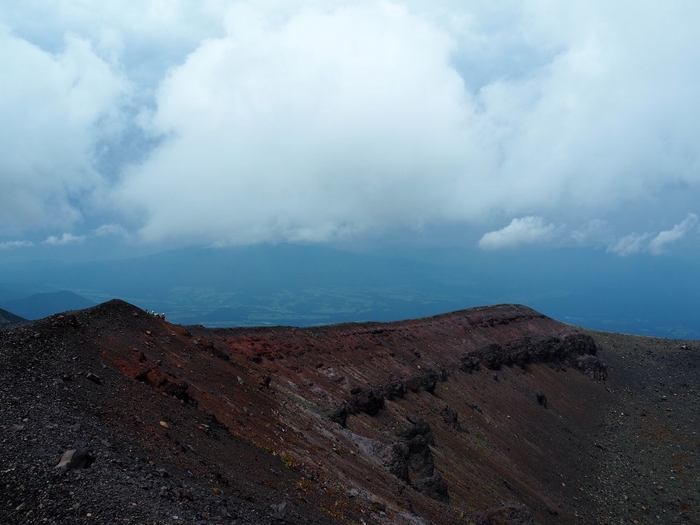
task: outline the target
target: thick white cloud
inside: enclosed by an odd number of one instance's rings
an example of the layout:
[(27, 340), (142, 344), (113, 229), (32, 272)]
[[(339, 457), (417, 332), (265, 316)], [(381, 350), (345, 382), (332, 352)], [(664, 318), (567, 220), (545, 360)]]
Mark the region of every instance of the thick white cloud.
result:
[(320, 241), (394, 224), (417, 223), (456, 212), (450, 180), (459, 178), (465, 160), (475, 155), (477, 136), (464, 125), (473, 115), (472, 103), (459, 75), (448, 63), (453, 42), (446, 34), (397, 5), (383, 4), (376, 6), (337, 9), (331, 12), (304, 10), (280, 24), (272, 24), (264, 12), (242, 5), (228, 13), (226, 38), (207, 41), (165, 80), (158, 93), (158, 109), (151, 122), (154, 129), (171, 137), (145, 164), (129, 171), (119, 192), (122, 204), (143, 208), (148, 214), (142, 234), (147, 238), (184, 234), (203, 235), (242, 243), (281, 238), (304, 241)]
[[(59, 0), (50, 4), (32, 0), (0, 7), (0, 20), (13, 29), (1, 35), (0, 60), (21, 87), (1, 94), (0, 108), (8, 129), (18, 129), (16, 144), (3, 135), (0, 142), (22, 165), (50, 159), (21, 177), (0, 172), (6, 191), (0, 197), (0, 235), (45, 226), (67, 232), (72, 223), (103, 208), (121, 215), (122, 223), (146, 240), (174, 239), (237, 243), (271, 240), (324, 241), (407, 227), (419, 230), (425, 225), (472, 224), (488, 229), (510, 217), (546, 216), (558, 224), (606, 223), (605, 232), (583, 227), (569, 236), (584, 245), (596, 236), (614, 252), (614, 232), (631, 231), (615, 217), (641, 215), (651, 209), (668, 217), (673, 190), (700, 197), (700, 163), (695, 139), (700, 133), (700, 109), (695, 100), (700, 77), (700, 5), (690, 2), (575, 2), (544, 0), (532, 2), (338, 0), (174, 1)], [(144, 107), (129, 129), (138, 124), (157, 141), (144, 161), (114, 167), (121, 174), (116, 185), (95, 170), (98, 143), (116, 151), (128, 137), (111, 135), (116, 127), (102, 124), (125, 117), (120, 104), (126, 91)], [(649, 239), (629, 239), (618, 250), (652, 251)], [(98, 217), (85, 231), (118, 217)], [(655, 245), (660, 252), (671, 242), (663, 235)]]
[(545, 224), (543, 217), (531, 216), (513, 219), (509, 225), (499, 230), (486, 233), (480, 240), (478, 244), (481, 249), (488, 250), (511, 248), (515, 248), (524, 245), (543, 243), (552, 240), (556, 232), (556, 228), (554, 224)]
[[(634, 18), (624, 9), (594, 2), (585, 8), (546, 2), (527, 7), (510, 6), (509, 17), (471, 5), (445, 14), (415, 1), (410, 7), (384, 2), (341, 3), (322, 9), (299, 1), (283, 12), (241, 1), (226, 16), (226, 36), (206, 41), (166, 78), (157, 93), (157, 109), (150, 123), (153, 131), (170, 137), (145, 164), (128, 171), (118, 192), (119, 202), (145, 214), (143, 236), (148, 239), (183, 235), (242, 242), (276, 239), (320, 241), (398, 225), (482, 220), (492, 216), (536, 211), (560, 214), (600, 212), (652, 198), (667, 185), (684, 183), (697, 190), (700, 175), (693, 151), (700, 121), (693, 93), (700, 75), (688, 42), (699, 40), (689, 21), (697, 18), (699, 9), (634, 9)], [(465, 64), (479, 64), (479, 52), (490, 42), (503, 53), (475, 84)], [(525, 72), (515, 69), (505, 55), (515, 45), (503, 39), (508, 30), (533, 63)], [(480, 26), (502, 15), (499, 26)]]
[(66, 37), (64, 48), (57, 54), (48, 53), (22, 39), (16, 37), (0, 25), (0, 69), (3, 77), (0, 88), (0, 149), (3, 153), (0, 157), (0, 235), (49, 226), (58, 227), (71, 225), (81, 218), (82, 199), (104, 181), (94, 168), (96, 146), (101, 140), (113, 137), (119, 120), (118, 103), (128, 90), (128, 83), (93, 52), (90, 43), (73, 36)]

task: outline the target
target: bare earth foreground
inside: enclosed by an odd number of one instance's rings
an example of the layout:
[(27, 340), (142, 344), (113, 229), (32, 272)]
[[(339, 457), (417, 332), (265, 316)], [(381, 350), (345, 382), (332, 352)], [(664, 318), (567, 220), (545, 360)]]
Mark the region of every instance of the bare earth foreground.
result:
[(0, 524), (37, 523), (156, 524), (225, 523), (441, 524), (700, 523), (700, 343), (585, 331), (557, 322), (517, 304), (479, 308), (423, 319), (385, 324), (349, 324), (305, 329), (277, 328), (211, 330), (170, 324), (117, 300), (84, 310), (0, 330)]

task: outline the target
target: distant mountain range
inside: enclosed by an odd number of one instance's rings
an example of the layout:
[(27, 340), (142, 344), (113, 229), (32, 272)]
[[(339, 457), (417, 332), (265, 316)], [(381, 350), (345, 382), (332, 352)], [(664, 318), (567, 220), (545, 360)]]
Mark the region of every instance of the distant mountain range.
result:
[(34, 294), (27, 297), (4, 302), (0, 306), (4, 309), (13, 312), (19, 315), (14, 315), (8, 312), (9, 315), (15, 317), (20, 321), (25, 319), (34, 320), (43, 318), (63, 311), (84, 309), (95, 305), (96, 303), (86, 298), (69, 291), (59, 291), (61, 292), (43, 293)]

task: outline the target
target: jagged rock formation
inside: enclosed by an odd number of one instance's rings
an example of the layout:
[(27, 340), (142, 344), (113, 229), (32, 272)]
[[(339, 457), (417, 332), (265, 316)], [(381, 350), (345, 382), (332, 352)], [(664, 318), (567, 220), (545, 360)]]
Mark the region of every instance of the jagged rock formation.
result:
[(435, 445), (435, 440), (428, 423), (423, 420), (419, 420), (409, 415), (407, 419), (411, 424), (397, 432), (397, 436), (402, 438), (402, 442), (396, 444), (393, 448), (395, 454), (394, 459), (389, 467), (390, 471), (396, 476), (411, 485), (415, 490), (443, 503), (449, 503), (449, 491), (447, 486), (440, 474), (435, 472), (434, 465), (434, 458), (430, 447)]

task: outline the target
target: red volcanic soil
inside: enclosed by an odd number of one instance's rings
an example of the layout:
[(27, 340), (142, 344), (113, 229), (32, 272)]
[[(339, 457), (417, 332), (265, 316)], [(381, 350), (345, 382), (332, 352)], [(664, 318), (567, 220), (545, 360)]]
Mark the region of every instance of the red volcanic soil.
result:
[[(347, 324), (304, 329), (287, 327), (214, 330), (173, 325), (119, 300), (0, 331), (0, 523), (463, 523), (697, 523), (699, 480), (698, 369), (700, 358), (697, 344), (583, 331), (555, 321), (521, 305), (502, 305), (389, 324)], [(67, 467), (55, 467), (66, 450), (78, 450)]]

